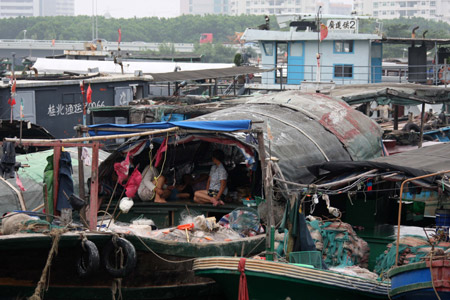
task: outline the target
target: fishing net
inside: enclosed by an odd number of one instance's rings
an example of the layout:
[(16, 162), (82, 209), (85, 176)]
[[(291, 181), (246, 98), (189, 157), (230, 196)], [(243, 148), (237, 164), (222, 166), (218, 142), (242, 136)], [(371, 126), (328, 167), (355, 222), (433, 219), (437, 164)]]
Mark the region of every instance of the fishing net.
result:
[(317, 250), (321, 251), (324, 261), (327, 266), (351, 266), (356, 265), (367, 269), (370, 251), (368, 244), (362, 239), (358, 237), (350, 224), (338, 221), (332, 222), (324, 222), (318, 219), (307, 222), (307, 225), (315, 244)]
[[(425, 237), (414, 235), (404, 235), (399, 241), (399, 266), (421, 261), (425, 257), (429, 255), (432, 249), (431, 245)], [(394, 266), (396, 262), (396, 242), (387, 245), (387, 247), (385, 251), (377, 257), (374, 271), (382, 276), (386, 275), (390, 268)], [(450, 243), (442, 241), (437, 243), (434, 245), (435, 255), (439, 255), (450, 249)]]

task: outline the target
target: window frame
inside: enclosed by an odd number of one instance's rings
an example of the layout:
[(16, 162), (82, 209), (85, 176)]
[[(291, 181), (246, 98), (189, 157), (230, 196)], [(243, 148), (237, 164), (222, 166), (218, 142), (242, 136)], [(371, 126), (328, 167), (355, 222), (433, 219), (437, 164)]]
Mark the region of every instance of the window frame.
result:
[[(333, 43), (333, 53), (336, 54), (354, 54), (355, 50), (355, 41), (353, 40), (334, 40)], [(337, 51), (336, 48), (336, 43), (342, 43), (342, 49), (344, 49), (344, 43), (346, 42), (351, 42), (351, 51), (347, 52), (343, 51)]]
[[(354, 65), (352, 64), (341, 63), (339, 64), (333, 64), (333, 79), (354, 79)], [(339, 76), (336, 76), (336, 67), (340, 67), (344, 68), (347, 67), (351, 67), (351, 76), (345, 76), (345, 69), (343, 70), (344, 72), (344, 76), (340, 76), (338, 73)]]

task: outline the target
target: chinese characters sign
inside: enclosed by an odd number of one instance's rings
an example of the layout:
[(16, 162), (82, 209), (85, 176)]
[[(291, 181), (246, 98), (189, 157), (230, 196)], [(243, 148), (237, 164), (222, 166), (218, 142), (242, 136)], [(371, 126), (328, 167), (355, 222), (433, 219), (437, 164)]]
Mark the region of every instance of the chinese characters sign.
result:
[[(79, 114), (83, 113), (83, 107), (82, 103), (67, 104), (63, 104), (59, 103), (60, 104), (49, 104), (47, 113), (49, 117), (62, 116), (66, 116), (74, 114)], [(92, 103), (88, 104), (88, 108), (93, 107), (101, 107), (105, 106), (105, 105), (104, 101), (93, 101)]]
[(328, 30), (352, 30), (352, 31), (356, 30), (356, 20), (344, 20), (346, 19), (340, 20), (341, 19), (336, 20), (330, 19), (331, 20), (327, 20), (327, 24)]

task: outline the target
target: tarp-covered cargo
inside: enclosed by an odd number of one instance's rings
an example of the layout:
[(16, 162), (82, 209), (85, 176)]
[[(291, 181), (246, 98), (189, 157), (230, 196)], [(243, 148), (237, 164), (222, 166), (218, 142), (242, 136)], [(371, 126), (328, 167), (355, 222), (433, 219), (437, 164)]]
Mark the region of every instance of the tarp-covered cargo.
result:
[[(343, 101), (321, 94), (311, 94), (298, 91), (287, 91), (272, 94), (255, 96), (245, 104), (223, 110), (202, 116), (192, 120), (231, 120), (248, 119), (259, 122), (265, 122), (261, 124), (257, 123), (252, 128), (262, 127), (265, 132), (266, 148), (269, 154), (279, 159), (280, 167), (287, 180), (296, 182), (309, 183), (312, 179), (306, 167), (310, 165), (328, 161), (353, 160), (368, 160), (381, 155), (381, 128), (371, 119), (359, 112), (354, 110)], [(266, 135), (269, 127), (270, 136)]]

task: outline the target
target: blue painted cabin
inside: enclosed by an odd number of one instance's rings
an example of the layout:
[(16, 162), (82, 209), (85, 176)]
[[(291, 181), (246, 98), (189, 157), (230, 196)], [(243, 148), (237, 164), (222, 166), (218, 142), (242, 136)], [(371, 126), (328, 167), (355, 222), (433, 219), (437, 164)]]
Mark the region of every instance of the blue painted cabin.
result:
[[(382, 51), (381, 36), (374, 34), (361, 34), (357, 32), (357, 20), (348, 16), (349, 21), (331, 19), (321, 21), (328, 24), (328, 35), (323, 41), (319, 42), (320, 33), (307, 28), (300, 32), (296, 26), (291, 26), (288, 31), (280, 31), (247, 29), (242, 38), (248, 42), (258, 42), (261, 52), (261, 59), (260, 63), (263, 68), (275, 70), (261, 74), (261, 85), (269, 87), (273, 85), (279, 86), (281, 79), (283, 84), (292, 85), (299, 85), (304, 81), (317, 81), (317, 52), (321, 54), (320, 81), (327, 82), (333, 81), (337, 84), (361, 84), (381, 82), (382, 70)], [(354, 29), (342, 30), (336, 30), (331, 27), (338, 22), (350, 22), (352, 19), (355, 24)]]

